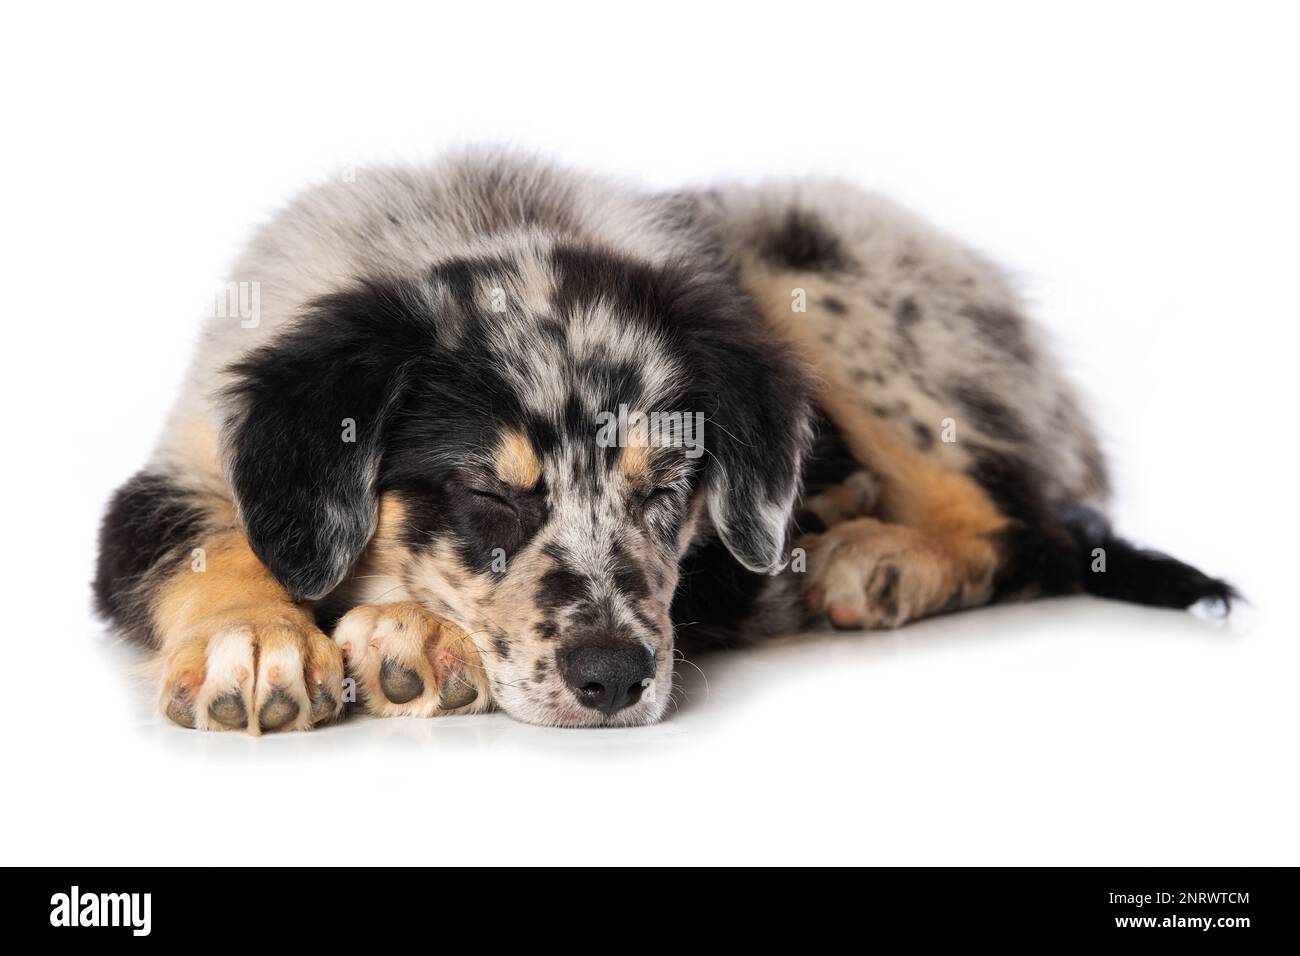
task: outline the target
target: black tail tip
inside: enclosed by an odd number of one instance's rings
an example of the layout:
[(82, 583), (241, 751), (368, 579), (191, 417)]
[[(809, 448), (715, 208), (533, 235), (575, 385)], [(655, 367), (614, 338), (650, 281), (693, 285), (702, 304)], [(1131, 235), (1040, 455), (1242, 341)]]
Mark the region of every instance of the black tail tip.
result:
[(1239, 591), (1226, 581), (1209, 576), (1198, 569), (1159, 551), (1141, 548), (1112, 534), (1104, 517), (1093, 509), (1083, 506), (1076, 506), (1061, 515), (1063, 522), (1083, 552), (1082, 584), (1085, 592), (1112, 599), (1158, 607), (1181, 609), (1199, 608), (1210, 614), (1227, 617), (1235, 602), (1245, 601)]
[(1186, 608), (1198, 610), (1212, 617), (1228, 617), (1237, 603), (1245, 603), (1245, 599), (1237, 589), (1227, 581), (1202, 575), (1207, 582), (1198, 595)]
[(1211, 615), (1228, 616), (1235, 602), (1242, 600), (1240, 592), (1226, 581), (1209, 576), (1198, 569), (1161, 552), (1137, 547), (1122, 539), (1109, 536), (1091, 550), (1083, 578), (1084, 591), (1103, 597), (1151, 606), (1178, 609), (1198, 608)]

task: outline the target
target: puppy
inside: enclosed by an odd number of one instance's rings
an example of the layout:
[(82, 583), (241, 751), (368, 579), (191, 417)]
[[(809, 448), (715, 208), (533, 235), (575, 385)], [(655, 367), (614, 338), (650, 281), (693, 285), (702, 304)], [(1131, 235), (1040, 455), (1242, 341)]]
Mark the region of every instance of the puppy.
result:
[(525, 159), (466, 153), (428, 168), (368, 169), (309, 190), (271, 220), (237, 261), (229, 291), (235, 307), (217, 310), (151, 461), (115, 494), (103, 523), (95, 591), (100, 612), (160, 655), (162, 712), (187, 728), (257, 732), (305, 729), (338, 717), (348, 699), (377, 716), (463, 714), (497, 706), (521, 721), (562, 726), (636, 725), (660, 720), (670, 699), (675, 640), (739, 641), (817, 624), (872, 630), (992, 602), (1078, 592), (1167, 607), (1230, 601), (1233, 589), (1185, 564), (1114, 538), (1102, 514), (1109, 482), (1092, 428), (998, 269), (883, 199), (834, 181), (650, 195)]

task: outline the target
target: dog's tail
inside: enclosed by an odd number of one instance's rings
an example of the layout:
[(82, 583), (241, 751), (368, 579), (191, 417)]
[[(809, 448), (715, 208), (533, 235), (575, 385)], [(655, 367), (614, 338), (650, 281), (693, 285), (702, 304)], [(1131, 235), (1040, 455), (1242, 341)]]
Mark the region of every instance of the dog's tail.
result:
[(1226, 614), (1241, 594), (1226, 581), (1209, 576), (1198, 569), (1161, 552), (1140, 547), (1114, 534), (1107, 519), (1094, 509), (1076, 504), (1059, 515), (1060, 521), (1075, 545), (1079, 587), (1087, 593), (1110, 599), (1158, 607), (1186, 609), (1198, 605)]

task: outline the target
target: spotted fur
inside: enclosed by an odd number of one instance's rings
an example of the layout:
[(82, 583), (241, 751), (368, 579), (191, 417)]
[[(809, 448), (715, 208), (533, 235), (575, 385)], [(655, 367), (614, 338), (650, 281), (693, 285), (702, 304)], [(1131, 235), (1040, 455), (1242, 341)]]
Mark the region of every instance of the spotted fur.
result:
[[(116, 495), (104, 523), (96, 591), (103, 613), (161, 653), (164, 712), (186, 726), (257, 731), (307, 727), (337, 716), (353, 677), (359, 705), (378, 715), (468, 713), (496, 705), (521, 720), (562, 725), (630, 725), (658, 720), (670, 705), (674, 649), (681, 640), (737, 640), (819, 622), (874, 628), (1004, 598), (1084, 590), (1160, 605), (1231, 596), (1229, 587), (1169, 558), (1134, 549), (1112, 535), (1101, 516), (1108, 480), (1092, 429), (1008, 284), (989, 263), (885, 201), (840, 183), (777, 184), (648, 195), (529, 160), (467, 153), (430, 167), (369, 169), (305, 192), (256, 235), (232, 272), (232, 282), (257, 284), (258, 316), (211, 319), (188, 381), (147, 467)], [(1089, 577), (1087, 558), (1096, 547), (1113, 550), (1123, 579)], [(634, 420), (611, 440), (601, 416)], [(662, 415), (667, 427), (647, 429), (641, 416)]]

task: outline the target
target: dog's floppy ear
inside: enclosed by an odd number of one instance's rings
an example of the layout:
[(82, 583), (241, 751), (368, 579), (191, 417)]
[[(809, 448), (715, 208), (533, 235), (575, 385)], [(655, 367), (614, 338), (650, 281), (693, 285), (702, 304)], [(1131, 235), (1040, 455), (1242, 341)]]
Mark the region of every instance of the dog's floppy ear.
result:
[(222, 432), (223, 449), (243, 528), (254, 551), (295, 600), (316, 600), (332, 591), (354, 566), (374, 532), (377, 519), (377, 482), (384, 427), (402, 392), (406, 364), (415, 356), (424, 319), (413, 314), (399, 288), (368, 282), (353, 289), (317, 299), (294, 326), (228, 369), (234, 380), (223, 392), (230, 410)]
[(717, 340), (711, 351), (711, 396), (707, 401), (703, 447), (709, 460), (706, 499), (709, 515), (720, 538), (736, 560), (751, 571), (774, 574), (786, 565), (784, 550), (794, 502), (800, 488), (803, 459), (811, 442), (813, 415), (810, 383), (802, 365), (779, 341), (732, 328), (726, 340)]

